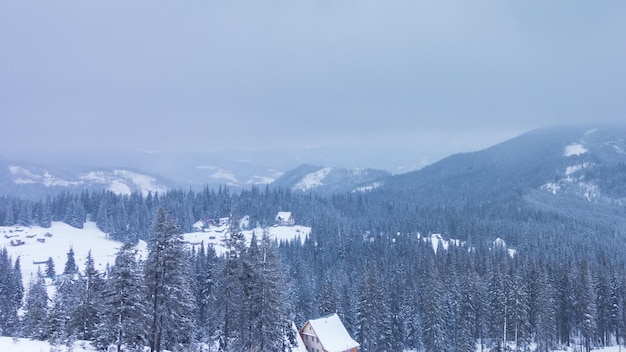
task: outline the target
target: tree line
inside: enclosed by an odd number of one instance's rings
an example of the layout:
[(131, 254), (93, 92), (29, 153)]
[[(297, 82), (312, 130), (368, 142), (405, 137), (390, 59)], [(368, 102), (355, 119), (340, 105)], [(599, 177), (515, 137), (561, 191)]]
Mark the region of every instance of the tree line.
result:
[[(83, 338), (103, 347), (113, 343), (131, 349), (142, 345), (184, 350), (196, 346), (211, 346), (222, 351), (282, 351), (289, 347), (290, 321), (301, 327), (306, 320), (336, 311), (364, 351), (395, 351), (406, 349), (421, 351), (474, 351), (476, 344), (495, 351), (508, 347), (523, 351), (535, 343), (541, 352), (564, 346), (581, 345), (586, 349), (622, 343), (624, 336), (626, 287), (623, 234), (611, 228), (539, 210), (514, 202), (491, 207), (430, 207), (398, 198), (393, 201), (355, 194), (324, 197), (294, 194), (283, 190), (255, 188), (235, 194), (223, 189), (195, 193), (178, 191), (144, 197), (137, 195), (120, 196), (107, 192), (64, 194), (38, 202), (14, 200), (0, 214), (3, 224), (45, 224), (49, 221), (95, 220), (112, 238), (131, 243), (141, 238), (149, 240), (151, 257), (141, 261), (136, 258), (132, 244), (124, 246), (110, 270), (101, 274), (86, 266), (79, 276), (69, 256), (63, 273), (69, 275), (57, 285), (57, 295), (45, 299), (42, 287), (45, 274), (31, 279), (24, 302), (24, 317), (13, 317), (24, 291), (18, 287), (3, 289), (2, 325), (3, 334), (17, 334), (61, 343)], [(211, 247), (202, 246), (189, 249), (180, 246), (180, 232), (188, 230), (199, 219), (233, 215), (233, 211), (250, 216), (252, 225), (269, 226), (277, 210), (292, 210), (299, 222), (313, 227), (312, 235), (302, 244), (298, 242), (275, 243), (261, 234), (247, 246), (238, 228), (231, 227), (227, 253), (218, 257)], [(431, 244), (416, 231), (426, 234), (436, 232), (462, 240), (460, 245), (434, 251)], [(17, 282), (19, 261), (4, 257), (1, 282)], [(111, 299), (127, 289), (135, 293), (127, 306)], [(492, 241), (501, 236), (518, 249), (514, 255)], [(155, 316), (155, 305), (173, 304), (164, 308), (169, 314)], [(171, 240), (156, 240), (159, 233), (172, 233)], [(153, 284), (161, 279), (173, 280), (164, 285)], [(158, 247), (170, 242), (172, 251)], [(117, 306), (115, 314), (106, 310)]]

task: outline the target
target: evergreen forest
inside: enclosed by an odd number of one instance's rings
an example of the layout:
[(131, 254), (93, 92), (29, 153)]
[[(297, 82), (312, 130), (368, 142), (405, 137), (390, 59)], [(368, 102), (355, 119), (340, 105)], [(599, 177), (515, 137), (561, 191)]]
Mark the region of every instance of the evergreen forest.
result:
[[(386, 351), (530, 351), (548, 351), (573, 345), (588, 352), (596, 347), (623, 344), (626, 337), (626, 266), (623, 231), (608, 223), (583, 217), (572, 217), (531, 206), (519, 198), (459, 207), (422, 204), (409, 197), (382, 197), (373, 193), (320, 196), (267, 187), (234, 192), (225, 188), (143, 195), (117, 195), (107, 191), (63, 193), (37, 202), (5, 198), (0, 200), (0, 224), (49, 227), (53, 220), (79, 227), (92, 220), (113, 239), (123, 242), (114, 264), (103, 273), (95, 269), (92, 261), (77, 263), (70, 247), (65, 263), (48, 263), (47, 270), (21, 284), (20, 258), (11, 258), (4, 249), (0, 253), (0, 334), (46, 340), (56, 345), (69, 345), (78, 340), (88, 340), (103, 350), (137, 351), (146, 346), (152, 351), (288, 351), (296, 340), (292, 323), (301, 328), (307, 320), (336, 312), (363, 352)], [(312, 234), (303, 242), (276, 242), (260, 232), (247, 245), (236, 220), (247, 215), (251, 226), (272, 226), (277, 211), (292, 211), (298, 223), (312, 227)], [(211, 246), (186, 246), (181, 238), (199, 219), (231, 218), (226, 253), (218, 256)], [(423, 239), (434, 233), (456, 241), (445, 249)], [(135, 244), (140, 240), (148, 241), (149, 255), (139, 260)], [(49, 287), (52, 277), (55, 294), (50, 295)], [(495, 238), (504, 239), (510, 248), (501, 245)]]

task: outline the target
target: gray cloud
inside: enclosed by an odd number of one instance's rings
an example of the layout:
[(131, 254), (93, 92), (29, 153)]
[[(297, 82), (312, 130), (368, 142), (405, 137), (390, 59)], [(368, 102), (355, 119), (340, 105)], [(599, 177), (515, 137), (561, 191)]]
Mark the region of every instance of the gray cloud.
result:
[(239, 1), (227, 2), (209, 1), (183, 3), (152, 1), (63, 2), (59, 3), (5, 2), (0, 5), (0, 115), (2, 122), (0, 153), (7, 156), (24, 151), (80, 149), (86, 150), (117, 147), (169, 150), (231, 148), (317, 147), (326, 153), (334, 147), (342, 152), (334, 159), (366, 160), (358, 151), (369, 152), (372, 165), (389, 163), (389, 154), (406, 155), (395, 164), (415, 164), (453, 152), (481, 148), (530, 129), (560, 123), (623, 121), (626, 108), (626, 47), (623, 40), (626, 36), (626, 5), (622, 2), (591, 3), (580, 1), (526, 2), (522, 3), (438, 1), (432, 2), (397, 1), (391, 2), (364, 1), (322, 2), (275, 1), (265, 2)]

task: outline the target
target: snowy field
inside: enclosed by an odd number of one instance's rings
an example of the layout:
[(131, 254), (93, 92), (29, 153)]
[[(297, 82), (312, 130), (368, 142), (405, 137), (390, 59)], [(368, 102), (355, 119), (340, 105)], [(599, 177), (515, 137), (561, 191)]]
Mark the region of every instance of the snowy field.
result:
[[(66, 346), (59, 346), (54, 349), (52, 347), (47, 341), (35, 341), (27, 339), (14, 339), (10, 337), (0, 337), (0, 350), (3, 352), (51, 352), (49, 351), (67, 352), (68, 350)], [(87, 342), (76, 341), (70, 350), (74, 352), (94, 352), (98, 350), (94, 348)]]
[[(54, 350), (49, 343), (44, 341), (35, 341), (27, 339), (14, 339), (10, 337), (0, 337), (0, 350), (3, 352), (48, 352), (52, 351), (63, 352), (69, 352), (66, 346), (56, 346)], [(88, 342), (76, 341), (70, 350), (74, 352), (94, 352), (98, 350), (91, 346)], [(597, 349), (593, 349), (594, 352), (626, 352), (626, 348), (615, 346)], [(558, 350), (552, 352), (575, 352), (580, 351), (580, 348), (571, 348), (567, 350)], [(295, 351), (307, 351), (304, 348), (300, 349), (296, 349)], [(489, 352), (488, 349), (484, 349), (483, 352)], [(407, 352), (413, 352), (411, 351), (404, 351)]]
[[(97, 271), (105, 271), (107, 265), (113, 265), (121, 242), (109, 240), (106, 234), (97, 228), (95, 222), (86, 222), (83, 229), (78, 229), (61, 222), (53, 222), (50, 228), (15, 226), (0, 226), (0, 248), (5, 247), (13, 260), (20, 258), (24, 285), (27, 286), (31, 275), (36, 275), (38, 269), (45, 270), (45, 262), (50, 256), (53, 260), (57, 274), (62, 273), (67, 257), (67, 253), (71, 246), (75, 253), (75, 259), (80, 271), (84, 270), (86, 258), (91, 249)], [(260, 240), (265, 230), (273, 240), (282, 241), (297, 239), (304, 241), (311, 231), (311, 227), (299, 226), (273, 226), (265, 229), (259, 228), (243, 232), (248, 244), (254, 231)], [(209, 244), (213, 245), (218, 255), (225, 252), (223, 241), (228, 232), (227, 225), (211, 227), (199, 232), (186, 233), (182, 236), (189, 245)], [(147, 243), (141, 240), (138, 246), (140, 255), (145, 258), (147, 254)]]
[[(254, 232), (259, 240), (262, 238), (264, 231), (267, 231), (270, 238), (279, 242), (282, 241), (299, 240), (303, 243), (311, 231), (310, 227), (295, 225), (297, 226), (273, 226), (265, 228), (258, 228), (243, 231), (248, 246)], [(224, 245), (224, 240), (228, 233), (228, 225), (221, 225), (219, 226), (214, 226), (195, 232), (183, 234), (184, 240), (191, 245), (197, 245), (204, 243), (205, 246), (211, 244), (218, 255), (225, 253), (226, 249)]]
[[(38, 268), (45, 271), (45, 264), (38, 264), (46, 261), (50, 256), (53, 260), (57, 274), (62, 273), (70, 246), (74, 250), (76, 262), (80, 271), (84, 270), (85, 261), (89, 251), (91, 250), (96, 269), (103, 272), (108, 264), (113, 265), (117, 251), (121, 245), (121, 242), (109, 240), (106, 234), (98, 229), (94, 222), (86, 222), (83, 229), (78, 229), (61, 222), (53, 222), (50, 228), (44, 228), (36, 226), (28, 227), (20, 226), (0, 227), (0, 247), (5, 247), (13, 260), (20, 257), (24, 286), (28, 284), (31, 275), (36, 275)], [(142, 253), (146, 253), (146, 243), (141, 241), (138, 247)], [(20, 240), (24, 244), (11, 245), (15, 244)]]

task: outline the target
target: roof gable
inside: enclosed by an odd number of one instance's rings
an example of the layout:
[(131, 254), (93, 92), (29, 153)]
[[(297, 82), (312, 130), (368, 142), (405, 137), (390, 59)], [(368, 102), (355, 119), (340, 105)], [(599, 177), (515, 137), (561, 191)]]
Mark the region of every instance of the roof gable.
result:
[(331, 315), (308, 321), (305, 327), (310, 324), (325, 350), (329, 352), (338, 352), (352, 349), (360, 346), (357, 342), (353, 340), (345, 328), (337, 314), (336, 313)]
[(289, 220), (292, 216), (291, 212), (278, 212), (277, 216), (276, 214), (276, 219), (277, 221), (280, 220), (284, 221)]

